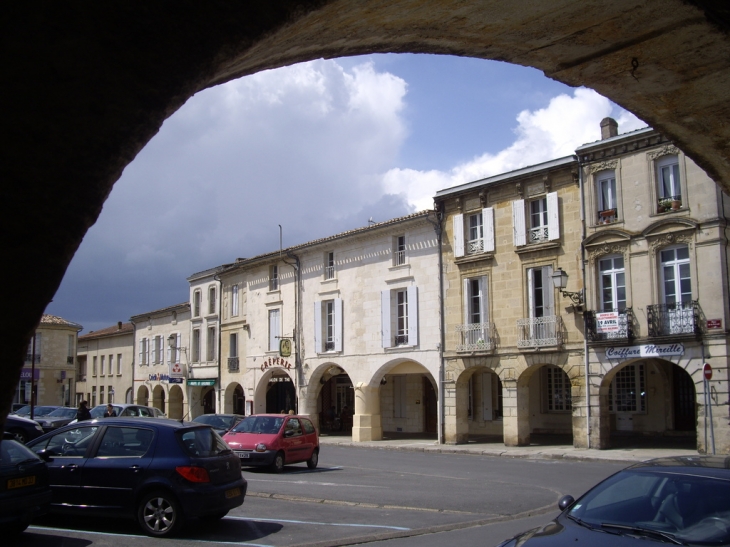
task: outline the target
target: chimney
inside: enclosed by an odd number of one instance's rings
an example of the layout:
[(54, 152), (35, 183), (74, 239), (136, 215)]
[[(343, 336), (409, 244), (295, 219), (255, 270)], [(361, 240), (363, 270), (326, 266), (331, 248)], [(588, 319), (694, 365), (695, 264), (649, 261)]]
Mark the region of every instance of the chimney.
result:
[(117, 327), (118, 325), (118, 330), (121, 330), (122, 328), (122, 322), (120, 321), (118, 321)]
[(601, 140), (604, 140), (608, 138), (618, 136), (618, 125), (616, 121), (610, 117), (606, 117), (600, 122), (601, 132)]

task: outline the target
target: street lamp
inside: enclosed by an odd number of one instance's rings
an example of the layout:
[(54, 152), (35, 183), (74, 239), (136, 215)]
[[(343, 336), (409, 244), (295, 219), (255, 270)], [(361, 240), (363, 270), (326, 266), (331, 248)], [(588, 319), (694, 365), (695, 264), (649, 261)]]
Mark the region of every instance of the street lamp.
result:
[(566, 291), (565, 288), (567, 286), (568, 274), (561, 268), (559, 268), (552, 273), (552, 278), (555, 288), (559, 289), (562, 295), (570, 299), (576, 308), (582, 308), (584, 301), (584, 292), (583, 288), (579, 291), (575, 292)]

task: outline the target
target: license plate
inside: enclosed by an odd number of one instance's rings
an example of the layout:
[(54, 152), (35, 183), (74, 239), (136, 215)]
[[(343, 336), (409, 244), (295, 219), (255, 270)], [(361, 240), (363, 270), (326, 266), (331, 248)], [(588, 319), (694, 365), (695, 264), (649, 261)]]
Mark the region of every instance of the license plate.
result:
[(7, 489), (11, 489), (24, 487), (34, 485), (36, 482), (36, 476), (29, 476), (13, 479), (9, 479), (7, 483)]
[(246, 452), (236, 452), (237, 456), (241, 459), (249, 459), (250, 457), (250, 453)]
[(236, 488), (227, 490), (225, 493), (225, 498), (229, 499), (240, 496), (241, 492), (239, 487)]

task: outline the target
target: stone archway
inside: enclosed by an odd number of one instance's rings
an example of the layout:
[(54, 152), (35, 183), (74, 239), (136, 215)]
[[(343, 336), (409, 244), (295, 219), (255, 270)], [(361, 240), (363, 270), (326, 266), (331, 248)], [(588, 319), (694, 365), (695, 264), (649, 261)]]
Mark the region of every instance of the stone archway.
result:
[(171, 386), (169, 396), (169, 405), (168, 416), (172, 419), (183, 419), (184, 411), (183, 413), (184, 405), (184, 396), (182, 388), (176, 384)]
[(245, 398), (242, 386), (238, 382), (233, 382), (226, 386), (223, 407), (223, 413), (244, 415), (245, 411)]
[(478, 438), (490, 442), (503, 442), (503, 431), (504, 427), (503, 412), (503, 397), (504, 387), (501, 379), (496, 371), (486, 366), (474, 366), (463, 370), (456, 379), (455, 386), (454, 412), (455, 423), (451, 424), (449, 435), (456, 444), (465, 443), (474, 438)]
[(144, 406), (148, 406), (149, 400), (149, 389), (145, 386), (140, 386), (137, 391), (137, 398), (136, 403)]
[(161, 385), (156, 385), (153, 390), (153, 399), (152, 406), (160, 410), (164, 413), (166, 413), (166, 395), (164, 387)]
[[(3, 212), (4, 234), (21, 224), (27, 228), (4, 249), (8, 264), (34, 264), (32, 271), (10, 271), (5, 282), (14, 288), (18, 314), (1, 321), (10, 342), (0, 349), (3, 378), (0, 397), (5, 412), (9, 407), (29, 338), (88, 228), (96, 221), (105, 200), (122, 171), (172, 113), (197, 91), (248, 74), (305, 60), (379, 52), (404, 52), (449, 54), (501, 60), (535, 68), (568, 85), (587, 85), (625, 107), (670, 137), (727, 190), (730, 186), (730, 100), (724, 84), (730, 67), (730, 13), (720, 0), (652, 0), (639, 4), (625, 0), (587, 6), (579, 0), (563, 0), (558, 10), (551, 4), (492, 3), (440, 0), (420, 1), (416, 10), (411, 0), (353, 3), (342, 0), (300, 0), (288, 3), (243, 3), (217, 2), (147, 5), (142, 19), (135, 4), (102, 4), (82, 12), (62, 2), (39, 7), (24, 3), (7, 14), (4, 39), (8, 45), (1, 53), (5, 75), (3, 90), (10, 108), (4, 118), (14, 137), (2, 150), (3, 179), (13, 190)], [(54, 233), (53, 245), (48, 244), (48, 233)]]

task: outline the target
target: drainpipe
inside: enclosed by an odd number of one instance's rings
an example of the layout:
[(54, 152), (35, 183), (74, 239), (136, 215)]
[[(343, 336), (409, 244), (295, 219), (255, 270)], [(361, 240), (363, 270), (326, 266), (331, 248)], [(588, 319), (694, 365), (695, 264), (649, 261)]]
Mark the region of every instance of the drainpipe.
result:
[(584, 336), (583, 342), (584, 350), (584, 362), (586, 398), (586, 422), (587, 448), (591, 449), (591, 407), (589, 365), (589, 360), (586, 323), (587, 301), (588, 295), (586, 291), (586, 274), (585, 247), (584, 243), (586, 236), (586, 224), (585, 205), (584, 186), (583, 167), (580, 156), (577, 156), (579, 168), (580, 219), (581, 221), (581, 268), (584, 287), (583, 291), (584, 297), (584, 312), (583, 310)]
[(222, 289), (222, 282), (217, 272), (212, 278), (219, 283), (218, 288), (218, 314), (217, 357), (217, 369), (218, 375), (217, 379), (218, 385), (217, 412), (222, 413), (224, 408), (221, 400), (222, 384), (221, 357), (222, 335), (221, 329), (222, 323), (222, 302), (223, 298)]
[[(131, 321), (133, 328), (132, 354), (131, 365), (132, 395), (132, 403), (136, 402), (136, 388), (134, 383), (135, 379), (135, 366), (136, 344), (136, 323), (130, 320)], [(88, 377), (88, 358), (87, 356), (87, 379)], [(126, 393), (125, 398), (126, 400)]]
[(437, 236), (438, 245), (439, 271), (438, 277), (439, 285), (439, 337), (440, 341), (438, 346), (439, 354), (438, 406), (439, 411), (438, 422), (438, 444), (445, 444), (445, 395), (444, 391), (445, 379), (444, 346), (445, 342), (444, 323), (444, 297), (443, 274), (443, 253), (442, 249), (443, 237), (443, 213), (439, 208), (439, 204), (436, 203), (434, 209), (436, 221), (432, 221), (427, 215), (427, 220), (432, 223)]

